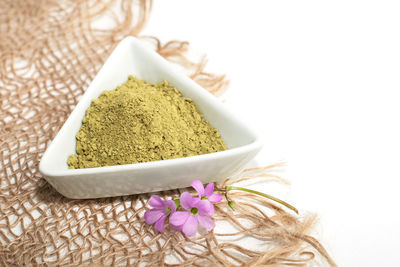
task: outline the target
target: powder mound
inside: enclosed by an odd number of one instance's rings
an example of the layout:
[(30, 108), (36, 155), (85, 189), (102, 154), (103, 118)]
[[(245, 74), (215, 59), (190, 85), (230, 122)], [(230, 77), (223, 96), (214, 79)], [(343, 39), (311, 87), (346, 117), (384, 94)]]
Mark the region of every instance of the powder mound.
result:
[(103, 92), (98, 99), (92, 101), (91, 105), (87, 110), (80, 129), (76, 137), (76, 154), (69, 156), (68, 163), (70, 169), (119, 165), (178, 158), (216, 152), (226, 150), (225, 142), (221, 138), (219, 132), (206, 121), (196, 106), (190, 98), (182, 97), (181, 93), (166, 81), (153, 84), (129, 75), (128, 81), (113, 90)]

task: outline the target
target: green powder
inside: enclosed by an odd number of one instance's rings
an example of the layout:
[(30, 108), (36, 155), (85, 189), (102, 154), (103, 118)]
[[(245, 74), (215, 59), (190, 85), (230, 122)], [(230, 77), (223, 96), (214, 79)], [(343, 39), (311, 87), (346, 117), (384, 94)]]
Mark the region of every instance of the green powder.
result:
[(128, 81), (113, 90), (103, 92), (98, 99), (92, 101), (91, 105), (87, 110), (80, 129), (76, 137), (76, 155), (71, 155), (68, 160), (69, 168), (74, 169), (118, 165), (186, 157), (226, 150), (226, 145), (220, 137), (220, 133), (205, 120), (192, 100), (181, 96), (180, 92), (166, 81), (153, 84), (143, 81), (130, 75)]

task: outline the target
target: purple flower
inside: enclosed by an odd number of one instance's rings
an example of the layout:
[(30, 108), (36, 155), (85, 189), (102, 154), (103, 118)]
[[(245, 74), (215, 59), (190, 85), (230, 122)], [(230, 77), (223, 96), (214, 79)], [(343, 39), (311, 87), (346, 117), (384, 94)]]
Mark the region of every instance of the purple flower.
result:
[[(200, 199), (204, 200), (208, 200), (210, 202), (220, 202), (222, 200), (222, 196), (219, 194), (213, 194), (214, 188), (214, 183), (209, 183), (205, 189), (203, 184), (200, 180), (196, 180), (191, 183), (192, 187), (196, 190), (198, 194)], [(211, 207), (208, 213), (211, 217), (214, 213), (214, 206), (210, 203)]]
[(208, 215), (210, 210), (213, 205), (207, 200), (202, 200), (199, 198), (194, 198), (189, 192), (185, 192), (181, 194), (180, 201), (181, 206), (187, 211), (176, 211), (171, 214), (169, 221), (171, 226), (182, 231), (186, 236), (193, 236), (197, 231), (199, 224), (208, 231), (212, 230), (215, 227), (214, 222), (210, 216)]
[(176, 207), (174, 201), (170, 200), (162, 200), (159, 196), (155, 195), (152, 195), (148, 203), (154, 209), (147, 210), (144, 215), (145, 221), (147, 224), (151, 224), (155, 223), (155, 229), (160, 232), (164, 232), (165, 228), (165, 220), (167, 216), (171, 213), (176, 211)]

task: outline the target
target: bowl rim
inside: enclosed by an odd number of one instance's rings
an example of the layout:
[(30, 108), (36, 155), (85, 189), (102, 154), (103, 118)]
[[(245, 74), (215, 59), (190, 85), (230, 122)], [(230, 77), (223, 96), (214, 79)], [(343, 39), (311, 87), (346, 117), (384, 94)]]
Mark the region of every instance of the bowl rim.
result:
[(202, 161), (205, 160), (212, 160), (218, 158), (237, 155), (260, 148), (261, 148), (262, 144), (259, 139), (255, 139), (252, 143), (238, 147), (229, 149), (222, 151), (211, 153), (204, 154), (172, 159), (161, 160), (129, 164), (108, 166), (88, 168), (77, 169), (55, 170), (46, 170), (40, 162), (39, 167), (39, 172), (46, 176), (56, 177), (67, 176), (74, 176), (87, 174), (106, 173), (123, 171), (132, 170), (144, 170), (153, 168), (158, 167), (165, 167), (184, 164), (188, 163), (194, 160)]

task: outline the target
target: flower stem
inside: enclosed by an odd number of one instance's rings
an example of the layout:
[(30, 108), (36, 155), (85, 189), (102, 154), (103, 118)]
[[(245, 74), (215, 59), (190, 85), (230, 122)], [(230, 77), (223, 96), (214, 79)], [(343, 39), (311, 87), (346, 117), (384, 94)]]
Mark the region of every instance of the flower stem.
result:
[(241, 187), (231, 186), (226, 186), (225, 189), (226, 191), (237, 190), (251, 193), (259, 195), (274, 201), (279, 203), (288, 208), (292, 210), (298, 214), (298, 210), (296, 208), (284, 201), (267, 194), (253, 190)]

